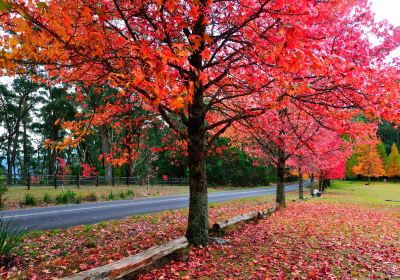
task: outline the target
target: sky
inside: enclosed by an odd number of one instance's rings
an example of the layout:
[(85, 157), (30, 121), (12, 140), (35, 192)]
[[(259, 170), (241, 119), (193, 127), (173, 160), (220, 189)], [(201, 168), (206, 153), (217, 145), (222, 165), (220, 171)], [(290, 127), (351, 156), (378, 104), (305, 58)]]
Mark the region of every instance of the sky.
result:
[(372, 8), (376, 15), (376, 18), (379, 20), (387, 19), (388, 21), (394, 25), (399, 26), (400, 26), (400, 0), (372, 0)]

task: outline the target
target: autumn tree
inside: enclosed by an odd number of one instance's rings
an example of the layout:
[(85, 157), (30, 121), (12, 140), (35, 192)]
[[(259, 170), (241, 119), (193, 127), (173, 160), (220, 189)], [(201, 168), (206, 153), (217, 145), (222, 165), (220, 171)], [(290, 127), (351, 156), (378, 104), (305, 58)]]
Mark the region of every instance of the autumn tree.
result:
[(386, 174), (389, 177), (393, 177), (400, 176), (400, 158), (397, 146), (395, 143), (393, 143), (391, 149), (391, 151), (388, 158), (388, 162)]
[(385, 171), (383, 166), (382, 161), (377, 151), (375, 142), (371, 144), (360, 144), (356, 149), (358, 155), (358, 163), (353, 168), (353, 173), (368, 177), (368, 185), (370, 182), (371, 177), (380, 177), (385, 175)]
[[(132, 104), (143, 102), (142, 108), (158, 115), (187, 143), (190, 184), (189, 218), (186, 236), (191, 244), (205, 244), (208, 240), (208, 217), (207, 182), (205, 164), (206, 155), (216, 139), (236, 121), (253, 118), (274, 106), (281, 98), (274, 90), (275, 86), (284, 87), (284, 95), (309, 114), (325, 112), (327, 106), (347, 109), (359, 107), (372, 114), (376, 113), (376, 104), (380, 97), (396, 99), (396, 81), (393, 77), (396, 69), (383, 69), (383, 57), (395, 47), (391, 36), (395, 34), (387, 24), (375, 27), (366, 1), (269, 1), (206, 1), (86, 1), (2, 1), (0, 23), (6, 33), (0, 38), (3, 47), (0, 63), (8, 75), (23, 71), (25, 65), (42, 65), (49, 76), (58, 78), (54, 82), (77, 82), (85, 87), (107, 84), (119, 90), (114, 99), (129, 100)], [(372, 48), (365, 37), (368, 32), (373, 32), (380, 38), (385, 37), (385, 45)], [(385, 105), (396, 107), (395, 101)], [(389, 108), (382, 115), (391, 115)], [(110, 110), (117, 117), (119, 110)], [(328, 77), (323, 73), (335, 73)]]

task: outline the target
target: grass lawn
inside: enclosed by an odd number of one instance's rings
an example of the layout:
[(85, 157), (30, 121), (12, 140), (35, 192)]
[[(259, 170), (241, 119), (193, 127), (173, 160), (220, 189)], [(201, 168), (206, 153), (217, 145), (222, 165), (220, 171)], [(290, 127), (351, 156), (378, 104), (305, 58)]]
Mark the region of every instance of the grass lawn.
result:
[(399, 199), (400, 184), (388, 183), (374, 183), (366, 187), (363, 182), (336, 182), (322, 198), (311, 199), (305, 202), (291, 203), (287, 209), (277, 212), (267, 219), (238, 226), (225, 237), (231, 243), (222, 246), (212, 245), (205, 248), (191, 248), (187, 261), (172, 261), (165, 266), (140, 276), (141, 280), (148, 279), (400, 279), (400, 203), (385, 202), (385, 199)]
[(389, 202), (385, 200), (391, 200), (400, 201), (400, 183), (384, 182), (373, 182), (369, 185), (366, 185), (366, 182), (354, 181), (334, 181), (332, 187), (327, 190), (328, 194), (323, 200), (324, 202), (345, 203), (352, 203), (375, 206), (389, 206), (400, 207), (400, 202)]
[[(11, 186), (4, 197), (4, 209), (13, 209), (30, 207), (35, 206), (42, 206), (60, 204), (56, 200), (56, 196), (68, 190), (76, 192), (76, 197), (68, 203), (80, 203), (94, 201), (102, 201), (122, 199), (133, 199), (149, 197), (154, 197), (168, 195), (183, 194), (188, 193), (189, 189), (188, 186), (182, 186), (158, 185), (150, 186), (132, 185), (130, 186), (97, 186), (83, 186), (80, 188), (69, 186), (56, 188), (49, 186), (34, 186), (29, 190), (23, 186)], [(209, 187), (209, 192), (213, 192), (236, 189), (242, 189), (244, 188), (222, 187)], [(28, 193), (33, 196), (36, 203), (35, 205), (27, 204), (25, 202), (25, 198)], [(44, 196), (47, 195), (50, 200), (45, 201)]]

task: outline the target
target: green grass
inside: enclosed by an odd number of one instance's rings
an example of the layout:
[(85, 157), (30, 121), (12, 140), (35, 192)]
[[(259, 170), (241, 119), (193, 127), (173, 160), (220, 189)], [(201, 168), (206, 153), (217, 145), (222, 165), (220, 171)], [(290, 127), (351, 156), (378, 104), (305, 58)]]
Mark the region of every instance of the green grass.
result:
[(383, 205), (396, 207), (400, 207), (400, 202), (390, 202), (385, 200), (391, 200), (400, 201), (400, 183), (384, 182), (373, 182), (369, 185), (366, 185), (366, 182), (358, 181), (334, 181), (331, 187), (327, 189), (327, 195), (322, 195), (321, 201), (325, 202), (344, 203), (351, 203), (371, 205)]

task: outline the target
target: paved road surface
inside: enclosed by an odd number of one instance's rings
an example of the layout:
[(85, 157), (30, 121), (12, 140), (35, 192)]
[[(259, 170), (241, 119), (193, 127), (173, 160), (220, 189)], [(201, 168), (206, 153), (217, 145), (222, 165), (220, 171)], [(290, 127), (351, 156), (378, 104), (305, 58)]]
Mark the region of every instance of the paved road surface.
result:
[[(98, 223), (98, 222), (124, 218), (125, 217), (141, 214), (188, 207), (188, 195), (176, 195), (154, 198), (150, 198), (134, 200), (126, 200), (103, 202), (79, 204), (15, 210), (0, 211), (0, 215), (6, 220), (11, 218), (18, 221), (22, 227), (34, 229), (48, 229), (65, 228), (77, 225)], [(261, 196), (275, 193), (276, 189), (272, 188), (261, 188), (245, 190), (216, 192), (209, 193), (209, 202), (222, 202), (241, 198)], [(297, 190), (297, 184), (286, 185), (286, 191), (292, 191)]]

